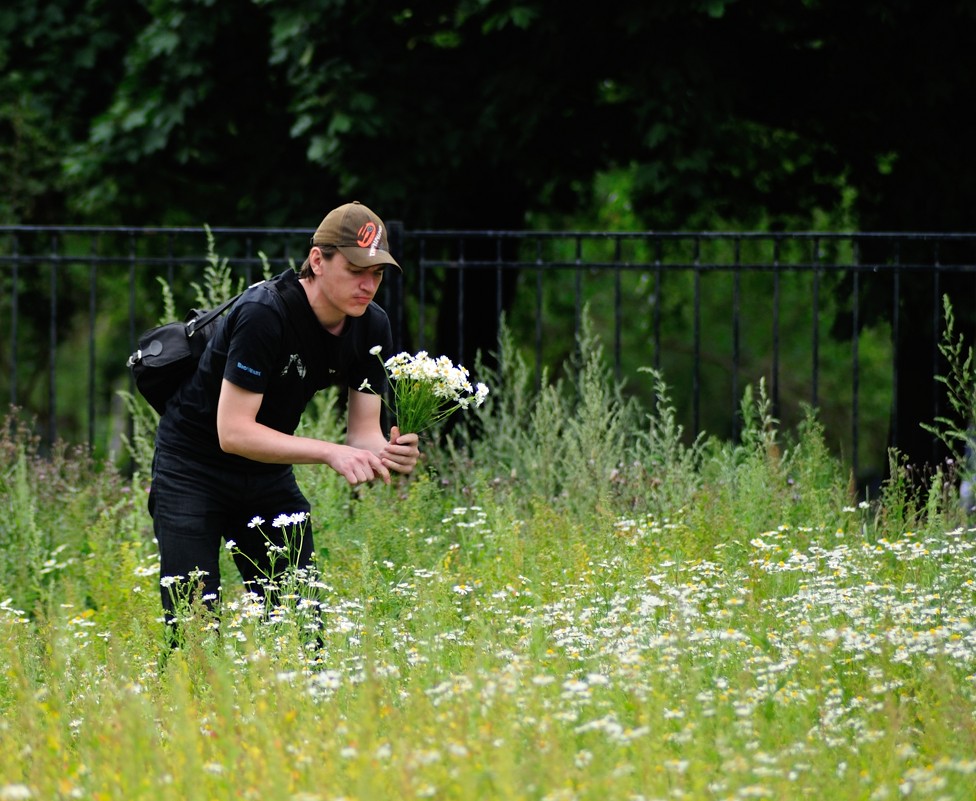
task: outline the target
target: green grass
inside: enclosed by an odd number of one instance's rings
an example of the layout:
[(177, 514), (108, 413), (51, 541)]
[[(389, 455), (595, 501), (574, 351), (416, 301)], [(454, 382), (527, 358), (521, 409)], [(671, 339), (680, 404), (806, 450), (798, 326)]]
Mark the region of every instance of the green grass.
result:
[[(220, 628), (199, 609), (185, 608), (184, 647), (171, 653), (164, 644), (157, 592), (158, 566), (146, 508), (145, 428), (135, 434), (137, 469), (132, 482), (76, 452), (41, 458), (28, 429), (7, 424), (0, 439), (0, 714), (0, 798), (69, 799), (506, 799), (970, 799), (976, 776), (976, 582), (976, 533), (948, 492), (915, 492), (900, 467), (880, 498), (863, 503), (849, 494), (849, 475), (829, 454), (813, 412), (795, 433), (780, 431), (759, 385), (744, 398), (742, 442), (686, 441), (662, 377), (647, 374), (654, 408), (636, 408), (610, 381), (598, 343), (584, 334), (574, 372), (535, 394), (531, 372), (511, 351), (500, 374), (477, 376), (493, 387), (489, 402), (473, 415), (478, 437), (460, 429), (426, 438), (424, 466), (409, 480), (351, 490), (325, 469), (302, 467), (300, 478), (312, 501), (319, 558), (316, 571), (293, 578), (270, 620), (243, 595), (228, 557)], [(324, 396), (309, 415), (304, 434), (338, 436), (332, 396)]]

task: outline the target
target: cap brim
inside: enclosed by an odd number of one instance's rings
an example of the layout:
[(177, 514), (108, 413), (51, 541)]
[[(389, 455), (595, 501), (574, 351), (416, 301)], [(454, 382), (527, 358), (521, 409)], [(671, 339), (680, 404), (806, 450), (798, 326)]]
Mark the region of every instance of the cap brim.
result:
[(388, 251), (378, 249), (371, 255), (368, 248), (363, 248), (356, 246), (340, 246), (336, 246), (340, 253), (352, 264), (359, 267), (368, 267), (380, 264), (390, 264), (403, 271), (398, 263)]

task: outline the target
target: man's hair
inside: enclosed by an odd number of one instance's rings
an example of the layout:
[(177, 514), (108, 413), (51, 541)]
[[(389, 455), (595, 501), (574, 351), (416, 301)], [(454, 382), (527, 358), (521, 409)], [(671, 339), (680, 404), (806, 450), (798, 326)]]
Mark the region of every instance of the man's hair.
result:
[[(321, 251), (324, 258), (330, 261), (338, 251), (337, 247), (333, 245), (312, 245)], [(299, 278), (313, 278), (313, 272), (310, 263), (310, 261), (307, 257), (299, 273)]]

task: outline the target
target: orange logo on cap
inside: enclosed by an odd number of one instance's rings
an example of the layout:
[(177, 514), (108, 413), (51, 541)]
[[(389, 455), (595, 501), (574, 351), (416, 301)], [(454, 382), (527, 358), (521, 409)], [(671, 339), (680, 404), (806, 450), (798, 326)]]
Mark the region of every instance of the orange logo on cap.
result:
[(361, 226), (358, 232), (357, 239), (357, 244), (361, 247), (365, 248), (371, 245), (377, 234), (377, 226), (373, 221), (368, 221)]

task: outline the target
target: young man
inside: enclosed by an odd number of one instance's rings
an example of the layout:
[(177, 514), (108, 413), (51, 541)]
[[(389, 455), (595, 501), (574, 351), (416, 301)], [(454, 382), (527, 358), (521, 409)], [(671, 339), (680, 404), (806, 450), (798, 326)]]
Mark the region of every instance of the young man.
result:
[[(204, 602), (214, 606), (220, 593), (219, 557), (221, 540), (233, 541), (234, 560), (247, 588), (264, 595), (264, 583), (274, 580), (284, 566), (307, 567), (313, 555), (310, 505), (295, 482), (293, 464), (326, 464), (353, 485), (378, 479), (390, 483), (391, 472), (409, 474), (419, 460), (418, 435), (393, 428), (387, 441), (380, 426), (381, 400), (378, 394), (357, 391), (364, 379), (381, 395), (387, 384), (381, 361), (369, 351), (378, 344), (390, 356), (393, 342), (387, 315), (373, 300), (388, 266), (400, 267), (389, 252), (386, 227), (377, 215), (357, 201), (332, 210), (317, 228), (300, 274), (288, 270), (274, 280), (249, 288), (220, 324), (201, 359), (198, 370), (170, 401), (158, 427), (149, 504), (160, 555), (160, 586), (164, 611), (171, 621), (176, 595), (186, 595), (201, 581)], [(295, 435), (303, 410), (316, 391), (335, 385), (349, 386), (347, 432), (345, 444)], [(269, 554), (269, 544), (277, 550), (274, 559)]]

